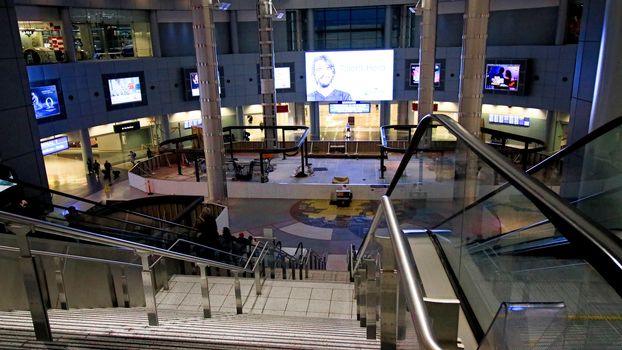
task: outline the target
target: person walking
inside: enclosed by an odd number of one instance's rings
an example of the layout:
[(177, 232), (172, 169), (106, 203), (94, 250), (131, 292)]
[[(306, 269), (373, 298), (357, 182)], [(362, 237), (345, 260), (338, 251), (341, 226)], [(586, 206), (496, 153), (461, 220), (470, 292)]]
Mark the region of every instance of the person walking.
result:
[(104, 168), (103, 172), (104, 176), (104, 179), (108, 179), (111, 184), (112, 180), (112, 176), (111, 178), (112, 172), (112, 165), (106, 160), (104, 164)]
[(146, 151), (146, 157), (149, 159), (153, 157), (153, 153), (150, 149), (150, 147), (148, 147)]
[(95, 175), (96, 175), (97, 179), (99, 179), (100, 167), (100, 162), (99, 164), (97, 160), (95, 160), (92, 165), (92, 170)]
[(129, 152), (129, 157), (132, 164), (133, 165), (135, 165), (136, 161), (136, 157), (137, 157), (136, 153), (132, 151)]
[(91, 158), (87, 158), (86, 162), (87, 168), (88, 173), (89, 175), (93, 173), (93, 164)]

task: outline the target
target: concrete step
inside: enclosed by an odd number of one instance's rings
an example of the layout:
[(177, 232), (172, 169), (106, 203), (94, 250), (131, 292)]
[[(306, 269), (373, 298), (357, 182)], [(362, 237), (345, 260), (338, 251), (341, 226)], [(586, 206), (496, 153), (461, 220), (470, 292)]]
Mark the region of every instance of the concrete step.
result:
[(379, 349), (379, 340), (366, 340), (364, 328), (360, 328), (356, 320), (327, 319), (250, 314), (242, 315), (215, 314), (213, 318), (205, 319), (196, 313), (159, 311), (160, 326), (148, 326), (145, 308), (120, 309), (110, 308), (108, 309), (50, 310), (49, 315), (52, 332), (55, 341), (51, 345), (35, 341), (30, 313), (25, 311), (0, 312), (0, 349), (32, 348), (37, 349), (197, 349), (371, 349)]

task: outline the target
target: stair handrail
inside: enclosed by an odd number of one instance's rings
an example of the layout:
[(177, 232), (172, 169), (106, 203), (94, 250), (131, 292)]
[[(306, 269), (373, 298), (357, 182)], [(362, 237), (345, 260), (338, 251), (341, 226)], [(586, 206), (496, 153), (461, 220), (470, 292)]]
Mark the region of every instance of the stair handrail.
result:
[(3, 211), (0, 211), (0, 220), (6, 224), (17, 224), (24, 225), (40, 232), (76, 239), (78, 239), (109, 246), (131, 249), (137, 252), (142, 252), (174, 259), (231, 270), (233, 272), (250, 272), (239, 267), (212, 260), (176, 252), (139, 243), (82, 230), (19, 215)]
[[(93, 257), (80, 255), (61, 253), (46, 251), (31, 249), (30, 251), (32, 255), (55, 257), (70, 259), (75, 260), (79, 260), (91, 262), (125, 266), (137, 268), (142, 268), (142, 265), (134, 263)], [(15, 247), (0, 245), (0, 251), (15, 252), (19, 254), (20, 250), (18, 247)]]
[[(404, 297), (410, 311), (410, 315), (421, 346), (425, 349), (441, 350), (442, 348), (436, 340), (432, 331), (432, 323), (423, 299), (424, 295), (422, 288), (422, 281), (416, 266), (412, 251), (406, 237), (402, 234), (394, 209), (388, 196), (384, 195), (373, 219), (369, 230), (363, 241), (359, 251), (355, 266), (353, 271), (357, 271), (369, 246), (375, 238), (376, 231), (379, 226), (380, 220), (384, 217), (388, 225), (388, 230), (392, 248), (395, 259), (397, 270), (404, 288)], [(389, 254), (389, 252), (382, 252)]]

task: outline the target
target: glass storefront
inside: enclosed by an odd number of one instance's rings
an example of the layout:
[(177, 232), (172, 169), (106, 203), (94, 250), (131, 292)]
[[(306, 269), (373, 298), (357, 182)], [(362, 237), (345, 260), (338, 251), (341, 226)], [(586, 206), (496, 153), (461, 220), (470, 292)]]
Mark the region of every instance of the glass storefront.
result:
[(59, 21), (51, 21), (47, 22), (41, 21), (18, 21), (19, 32), (22, 51), (28, 65), (63, 62), (65, 59), (64, 36), (63, 29)]
[(74, 40), (78, 54), (80, 60), (93, 59), (111, 59), (133, 57), (152, 57), (151, 37), (148, 11), (80, 9), (71, 9), (71, 17), (73, 25)]

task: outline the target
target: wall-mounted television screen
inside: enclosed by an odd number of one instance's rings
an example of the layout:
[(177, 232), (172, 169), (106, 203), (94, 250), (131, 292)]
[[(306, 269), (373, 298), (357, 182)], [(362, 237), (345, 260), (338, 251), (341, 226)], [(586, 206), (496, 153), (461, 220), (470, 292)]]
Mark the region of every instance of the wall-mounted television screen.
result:
[(184, 121), (184, 129), (190, 129), (195, 126), (201, 126), (202, 128), (202, 119), (197, 119), (195, 120), (188, 120)]
[(279, 90), (280, 89), (287, 89), (291, 88), (292, 84), (291, 81), (291, 76), (290, 67), (275, 67), (274, 77), (275, 83), (275, 89)]
[(359, 103), (353, 102), (351, 103), (346, 102), (342, 103), (329, 103), (329, 113), (334, 114), (341, 114), (358, 113), (362, 114), (363, 113), (370, 113), (371, 108), (369, 103)]
[(143, 105), (147, 105), (146, 87), (145, 85), (143, 72), (132, 72), (130, 73), (124, 73), (106, 74), (102, 75), (106, 100), (106, 105), (108, 110), (112, 110), (122, 108), (134, 107)]
[(35, 117), (38, 122), (44, 122), (66, 118), (64, 111), (63, 101), (60, 84), (58, 80), (48, 80), (46, 81), (39, 81), (30, 83), (31, 98), (33, 106)]
[[(417, 63), (410, 63), (410, 78), (409, 82), (410, 86), (418, 86), (420, 78), (420, 65)], [(434, 70), (434, 83), (436, 87), (441, 81), (441, 63), (435, 63)]]
[(484, 89), (485, 92), (522, 95), (525, 91), (526, 73), (528, 66), (528, 60), (489, 60), (486, 65)]
[[(199, 84), (199, 76), (196, 68), (182, 68), (182, 75), (184, 82), (184, 98), (187, 100), (196, 100), (200, 97)], [(218, 66), (219, 82), (219, 93), (221, 98), (225, 98), (224, 89), (224, 70), (222, 66)]]
[(305, 52), (306, 84), (307, 101), (330, 101), (334, 102), (343, 101), (381, 101), (393, 99), (393, 69), (394, 55), (393, 50), (369, 50), (365, 51)]
[(42, 153), (44, 156), (65, 150), (69, 148), (68, 138), (66, 135), (61, 137), (55, 138), (41, 142)]

